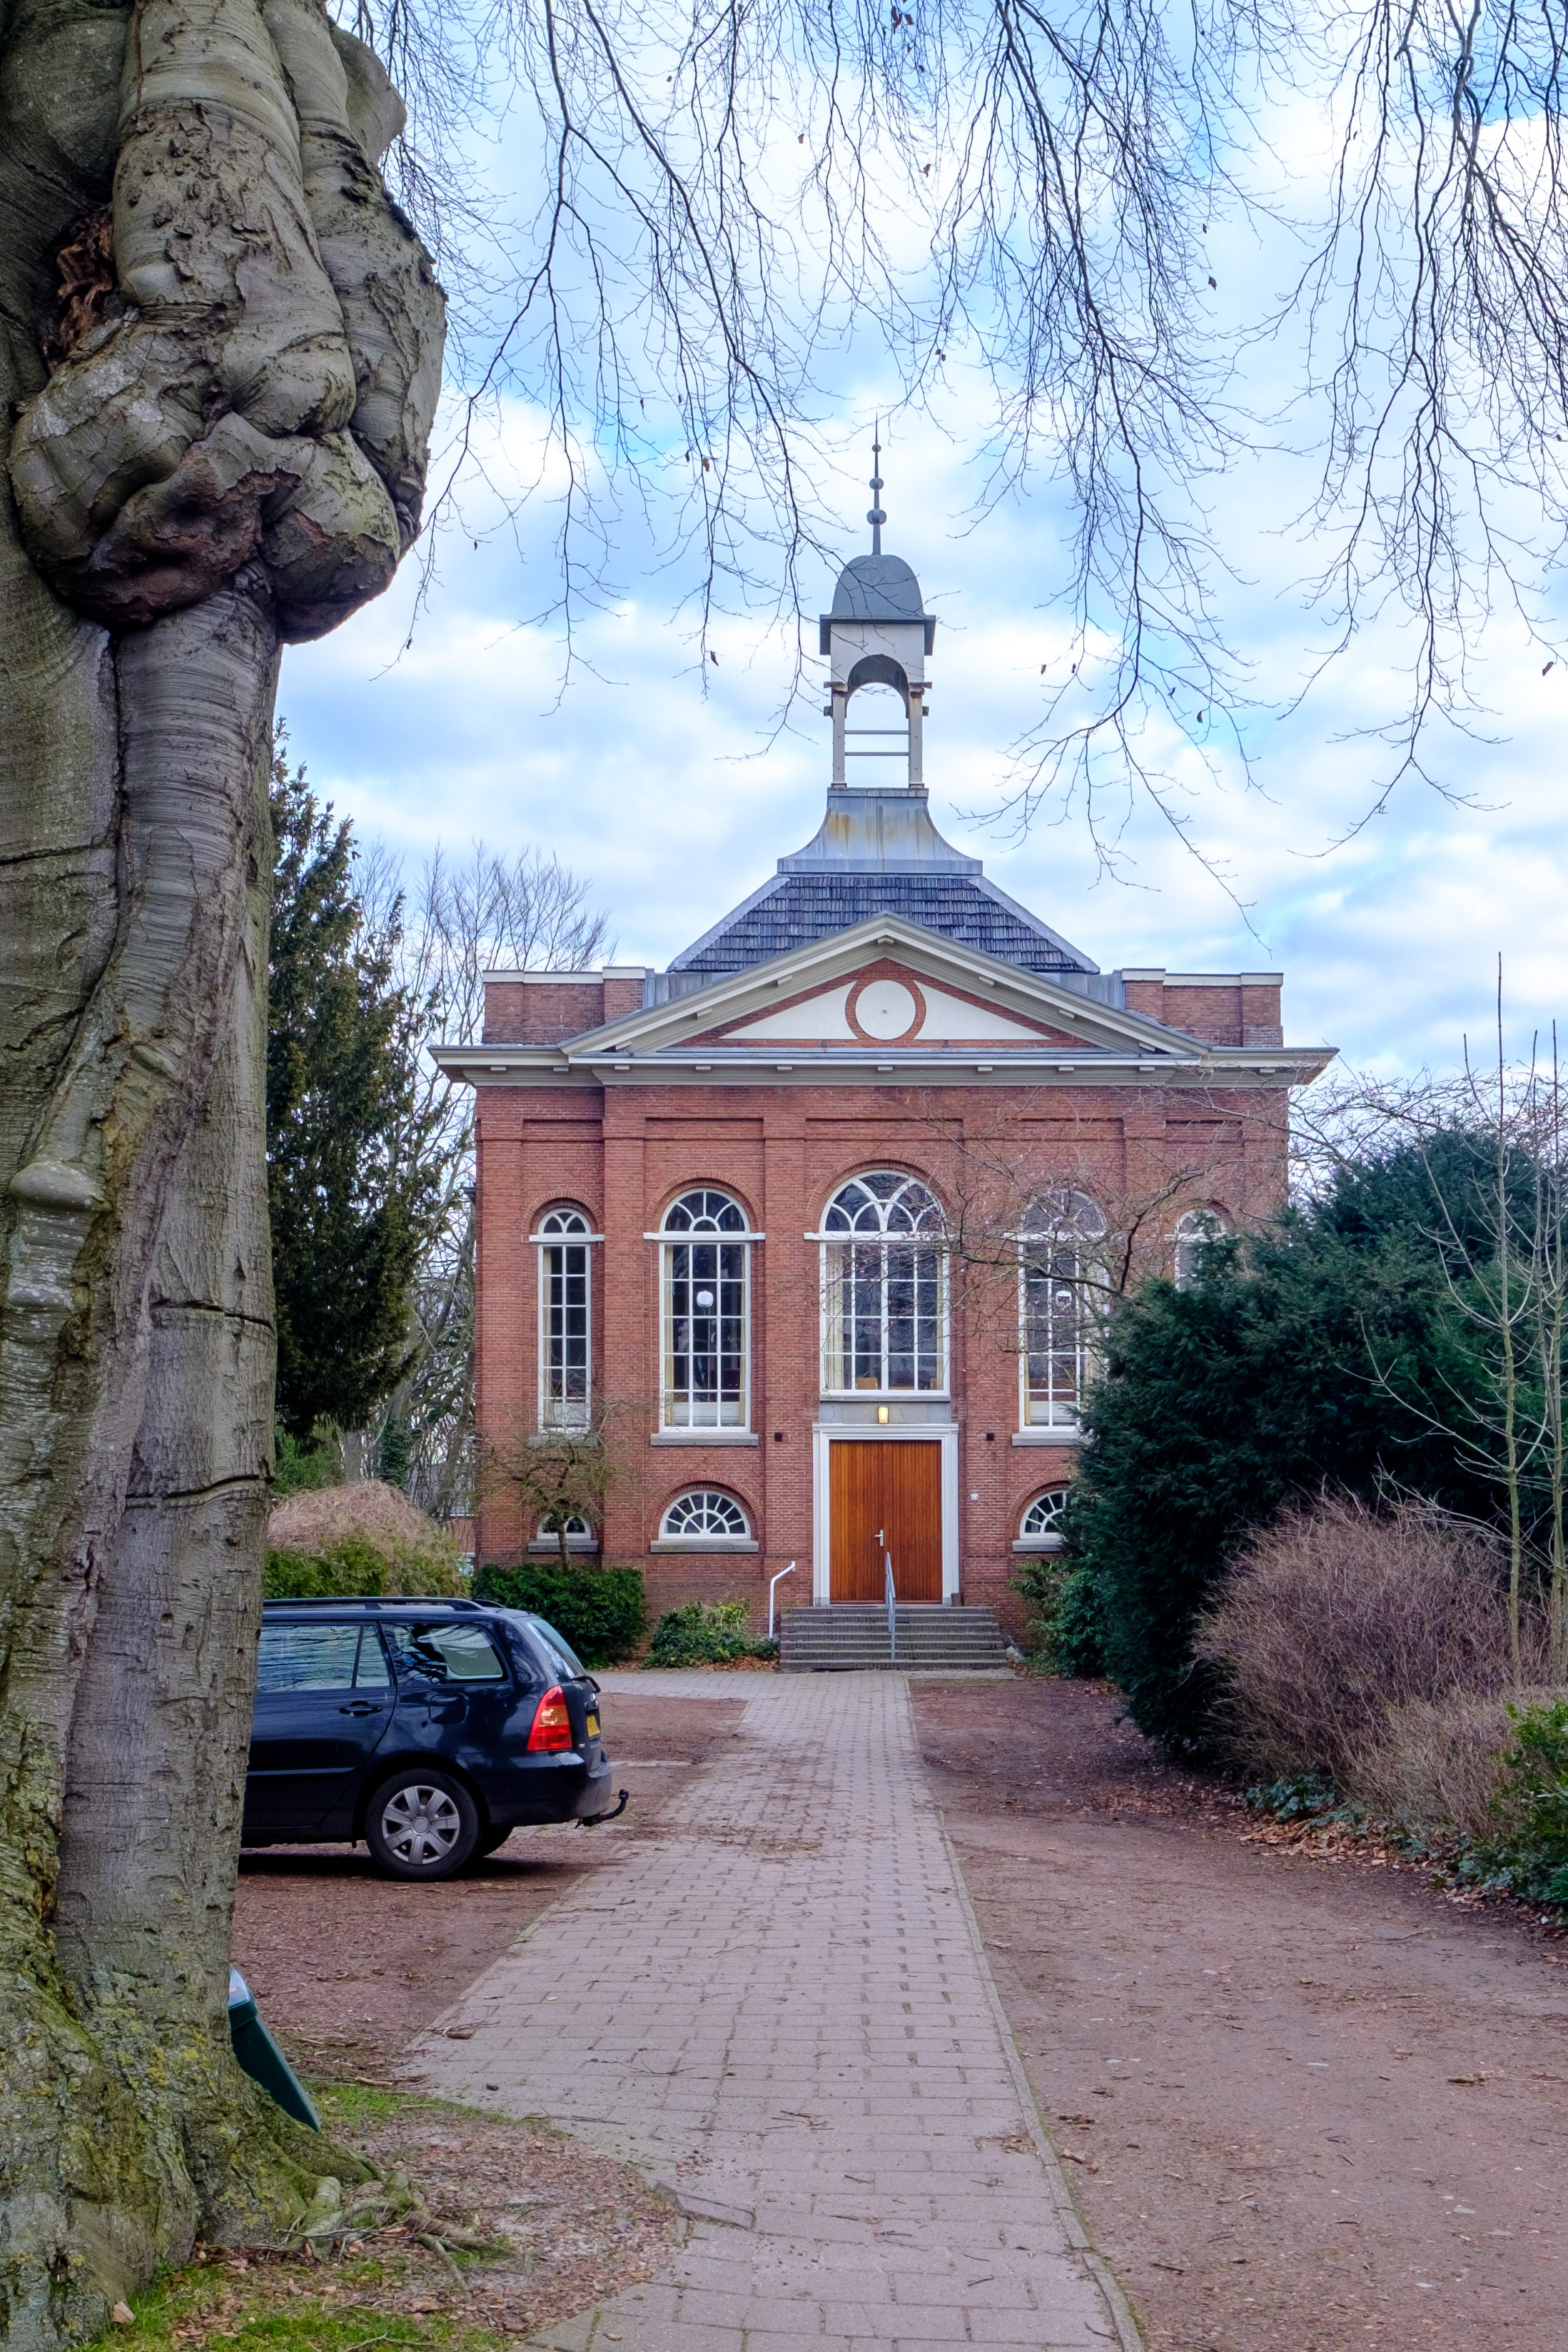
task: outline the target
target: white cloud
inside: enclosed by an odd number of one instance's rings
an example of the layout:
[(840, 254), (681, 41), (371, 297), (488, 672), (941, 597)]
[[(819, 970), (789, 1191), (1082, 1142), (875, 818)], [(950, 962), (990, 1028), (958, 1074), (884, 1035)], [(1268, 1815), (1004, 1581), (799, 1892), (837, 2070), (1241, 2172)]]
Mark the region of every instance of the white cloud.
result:
[[(1135, 802), (1122, 843), (1131, 861), (1125, 885), (1099, 877), (1080, 809), (1014, 843), (963, 814), (995, 803), (1008, 775), (1008, 751), (1038, 715), (1041, 666), (1061, 640), (1045, 604), (1062, 576), (1061, 509), (1049, 489), (963, 530), (975, 487), (958, 438), (930, 424), (887, 436), (888, 543), (914, 562), (938, 622), (925, 755), (934, 817), (1007, 888), (1109, 967), (1124, 961), (1186, 969), (1284, 968), (1289, 1034), (1388, 1068), (1455, 1062), (1463, 1031), (1485, 1031), (1500, 949), (1516, 1043), (1568, 1001), (1568, 796), (1563, 790), (1568, 667), (1542, 677), (1542, 655), (1521, 625), (1494, 625), (1478, 680), (1509, 740), (1451, 745), (1448, 779), (1477, 804), (1455, 809), (1417, 782), (1335, 849), (1372, 803), (1390, 764), (1386, 745), (1350, 734), (1384, 716), (1396, 642), (1388, 627), (1368, 631), (1293, 719), (1253, 731), (1257, 791), (1221, 756), (1218, 786), (1174, 737), (1162, 750), (1186, 787), (1193, 840), (1233, 885), (1252, 926), (1146, 803)], [(627, 959), (665, 964), (817, 829), (828, 772), (828, 730), (809, 677), (784, 732), (775, 731), (793, 678), (793, 637), (763, 620), (721, 619), (711, 635), (719, 663), (702, 666), (652, 546), (629, 519), (615, 558), (627, 593), (581, 619), (566, 690), (559, 626), (528, 620), (551, 593), (550, 511), (528, 509), (519, 535), (483, 536), (500, 503), (487, 492), (469, 503), (482, 543), (448, 536), (428, 607), (408, 637), (416, 583), (408, 566), (392, 593), (330, 638), (288, 654), (280, 704), (315, 782), (365, 833), (417, 857), (436, 843), (543, 844), (590, 881)], [(1302, 567), (1300, 549), (1275, 539), (1256, 543), (1260, 585), (1231, 594), (1227, 612), (1261, 666), (1260, 692), (1288, 689), (1305, 632), (1290, 582)], [(842, 551), (863, 548), (869, 449), (844, 461)], [(535, 451), (528, 419), (514, 411), (488, 460), (525, 475)], [(807, 617), (809, 653), (833, 583), (824, 571)], [(1244, 512), (1249, 488), (1233, 481), (1223, 495)], [(870, 415), (873, 387), (846, 409)]]

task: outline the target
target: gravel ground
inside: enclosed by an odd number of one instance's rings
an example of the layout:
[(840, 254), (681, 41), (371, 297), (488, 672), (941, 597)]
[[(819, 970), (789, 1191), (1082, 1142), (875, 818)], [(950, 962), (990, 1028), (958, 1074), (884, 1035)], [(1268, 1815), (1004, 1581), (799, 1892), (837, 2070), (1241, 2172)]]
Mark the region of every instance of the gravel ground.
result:
[(382, 1878), (362, 1847), (268, 1848), (241, 1858), (233, 1958), (256, 1995), (264, 2018), (298, 2068), (314, 2079), (387, 2083), (406, 2043), (508, 1948), (546, 1906), (563, 1898), (612, 1852), (613, 1840), (637, 1837), (695, 1765), (718, 1753), (744, 1713), (742, 1702), (722, 1697), (696, 1702), (605, 1694), (603, 1721), (619, 1785), (632, 1789), (632, 1804), (614, 1828), (585, 1832), (574, 1827), (519, 1831), (496, 1853), (450, 1881), (423, 1885)]
[(920, 1683), (913, 1690), (923, 1746), (1026, 2063), (1097, 2242), (1134, 2299), (1156, 2352), (1341, 2352), (1372, 2344), (1431, 2352), (1564, 2352), (1568, 2337), (1563, 2217), (1568, 2179), (1568, 1945), (1511, 1908), (1455, 1905), (1416, 1874), (1259, 1840), (1228, 1790), (1164, 1767), (1102, 1689), (1031, 1677), (1006, 1686)]

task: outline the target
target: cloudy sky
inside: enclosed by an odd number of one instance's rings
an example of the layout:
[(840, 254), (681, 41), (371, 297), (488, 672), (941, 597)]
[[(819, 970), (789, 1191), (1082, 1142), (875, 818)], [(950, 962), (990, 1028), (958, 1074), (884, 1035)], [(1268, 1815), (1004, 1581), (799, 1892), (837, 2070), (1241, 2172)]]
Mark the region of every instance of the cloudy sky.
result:
[[(1255, 724), (1251, 782), (1217, 742), (1212, 774), (1177, 740), (1145, 739), (1151, 759), (1168, 760), (1199, 861), (1145, 802), (1106, 811), (1123, 854), (1119, 879), (1099, 869), (1081, 803), (1057, 807), (1022, 839), (984, 815), (1006, 793), (1010, 751), (1039, 717), (1041, 667), (1062, 640), (1049, 601), (1064, 576), (1063, 515), (1047, 485), (977, 520), (961, 382), (944, 416), (895, 423), (884, 438), (886, 545), (912, 562), (938, 618), (925, 768), (937, 825), (1098, 962), (1195, 970), (1283, 969), (1291, 1041), (1331, 1043), (1368, 1069), (1448, 1068), (1490, 1024), (1498, 952), (1504, 953), (1511, 1045), (1568, 1007), (1568, 795), (1563, 789), (1568, 674), (1519, 623), (1496, 622), (1473, 678), (1494, 740), (1447, 740), (1443, 772), (1460, 804), (1414, 781), (1356, 832), (1391, 765), (1386, 746), (1358, 732), (1397, 710), (1398, 633), (1371, 628), (1291, 717)], [(814, 614), (831, 602), (831, 567), (809, 582), (806, 682), (790, 701), (794, 637), (762, 613), (717, 624), (715, 665), (699, 662), (673, 574), (629, 517), (613, 546), (617, 593), (580, 624), (570, 677), (559, 623), (533, 619), (553, 594), (553, 511), (548, 480), (517, 524), (486, 534), (499, 509), (476, 488), (465, 509), (469, 530), (439, 538), (434, 584), (418, 614), (412, 565), (391, 594), (329, 639), (287, 654), (279, 706), (314, 782), (370, 836), (416, 861), (435, 845), (545, 846), (586, 879), (611, 919), (620, 961), (664, 965), (816, 830), (829, 771), (829, 730), (816, 687)], [(1305, 679), (1314, 636), (1295, 583), (1311, 564), (1311, 542), (1254, 522), (1287, 504), (1261, 474), (1218, 486), (1217, 529), (1238, 576), (1225, 614), (1263, 701), (1278, 709)], [(841, 556), (864, 549), (871, 420), (883, 386), (871, 370), (842, 386), (841, 429), (852, 445), (839, 480), (821, 487), (842, 519)], [(537, 421), (513, 406), (486, 456), (493, 479), (538, 465)]]

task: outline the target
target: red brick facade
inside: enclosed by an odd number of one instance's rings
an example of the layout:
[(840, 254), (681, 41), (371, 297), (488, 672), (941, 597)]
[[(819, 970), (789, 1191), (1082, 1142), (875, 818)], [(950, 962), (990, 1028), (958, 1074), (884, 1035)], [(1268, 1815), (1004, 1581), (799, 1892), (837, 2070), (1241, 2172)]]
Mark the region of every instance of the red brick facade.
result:
[[(1049, 1083), (927, 1085), (718, 1082), (582, 1084), (521, 1083), (497, 1071), (487, 1084), (465, 1055), (477, 1085), (479, 1145), (478, 1423), (484, 1440), (505, 1448), (538, 1425), (540, 1218), (556, 1203), (580, 1205), (592, 1226), (592, 1360), (598, 1396), (615, 1400), (620, 1481), (606, 1507), (602, 1556), (643, 1566), (655, 1611), (692, 1599), (746, 1599), (761, 1622), (768, 1578), (796, 1559), (780, 1601), (811, 1598), (816, 1430), (822, 1417), (818, 1234), (827, 1202), (848, 1177), (874, 1167), (919, 1174), (951, 1213), (955, 1192), (973, 1197), (1003, 1155), (1034, 1187), (1070, 1186), (1143, 1227), (1132, 1244), (1140, 1268), (1169, 1272), (1175, 1222), (1186, 1206), (1215, 1210), (1230, 1224), (1256, 1222), (1284, 1196), (1285, 1093), (1258, 1073), (1248, 1087)], [(956, 1432), (960, 1594), (1018, 1627), (1016, 1540), (1030, 1500), (1071, 1477), (1076, 1449), (1050, 1432), (1021, 1427), (1019, 1339), (1006, 1327), (1006, 1282), (988, 1287), (956, 1266), (950, 1321), (950, 1397), (894, 1402), (895, 1413), (938, 1414)], [(750, 1426), (739, 1438), (660, 1428), (661, 1297), (658, 1229), (669, 1202), (696, 1186), (720, 1188), (739, 1202), (752, 1232)], [(1220, 1045), (1279, 1043), (1279, 981), (1167, 982), (1139, 980), (1138, 1011)], [(599, 1028), (599, 979), (562, 984), (497, 983), (491, 990), (486, 1044), (532, 1044)], [(695, 1485), (722, 1489), (743, 1504), (758, 1549), (732, 1552), (651, 1550), (671, 1496)], [(515, 1559), (534, 1531), (493, 1505), (481, 1513), (479, 1558)]]

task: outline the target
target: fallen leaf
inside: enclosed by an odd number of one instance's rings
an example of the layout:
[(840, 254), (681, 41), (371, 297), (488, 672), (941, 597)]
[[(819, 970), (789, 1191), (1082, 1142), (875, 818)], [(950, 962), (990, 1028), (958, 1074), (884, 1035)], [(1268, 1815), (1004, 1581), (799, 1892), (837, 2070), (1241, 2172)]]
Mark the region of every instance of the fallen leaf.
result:
[(110, 2315), (112, 2323), (122, 2326), (134, 2325), (135, 2315), (124, 2301), (117, 2301), (113, 2307)]

